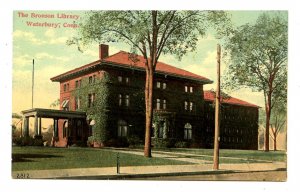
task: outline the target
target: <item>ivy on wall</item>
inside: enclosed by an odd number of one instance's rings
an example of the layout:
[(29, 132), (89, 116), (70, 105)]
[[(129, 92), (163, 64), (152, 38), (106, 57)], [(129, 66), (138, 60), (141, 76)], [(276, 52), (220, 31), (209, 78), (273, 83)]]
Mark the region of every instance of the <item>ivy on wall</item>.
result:
[[(101, 78), (93, 77), (92, 82), (88, 77), (81, 79), (81, 85), (72, 92), (72, 94), (75, 99), (79, 98), (80, 102), (80, 105), (77, 111), (82, 111), (86, 112), (88, 120), (93, 120), (96, 122), (93, 126), (92, 135), (89, 139), (89, 141), (102, 143), (106, 141), (108, 138), (107, 124), (108, 116), (107, 114), (108, 110), (109, 89), (108, 86), (111, 81), (108, 73), (102, 71)], [(93, 95), (93, 98), (90, 97)]]

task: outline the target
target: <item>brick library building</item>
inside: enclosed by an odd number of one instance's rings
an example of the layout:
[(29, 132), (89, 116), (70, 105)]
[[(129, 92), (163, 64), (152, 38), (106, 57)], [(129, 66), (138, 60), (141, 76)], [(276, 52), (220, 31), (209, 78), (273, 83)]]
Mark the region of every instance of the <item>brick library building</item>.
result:
[[(143, 144), (145, 133), (145, 109), (144, 94), (145, 80), (144, 57), (122, 51), (109, 56), (109, 46), (101, 44), (99, 48), (99, 60), (87, 64), (51, 78), (52, 82), (60, 82), (60, 110), (64, 111), (65, 118), (60, 118), (56, 120), (54, 145), (60, 147), (77, 144), (87, 144), (94, 147), (109, 146), (127, 146), (131, 143), (138, 143)], [(214, 91), (203, 91), (203, 85), (213, 83), (207, 78), (158, 61), (154, 78), (153, 101), (152, 144), (155, 147), (186, 147), (213, 148), (214, 126)], [(234, 149), (258, 149), (258, 106), (232, 97), (221, 98), (220, 147)], [(76, 117), (77, 111), (80, 115), (85, 114), (85, 116)], [(75, 113), (68, 117), (67, 113)]]

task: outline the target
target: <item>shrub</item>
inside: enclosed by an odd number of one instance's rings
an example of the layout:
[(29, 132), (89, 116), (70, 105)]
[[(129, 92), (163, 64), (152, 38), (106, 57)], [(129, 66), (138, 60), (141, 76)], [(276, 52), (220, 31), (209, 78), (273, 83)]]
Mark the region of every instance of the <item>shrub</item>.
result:
[(129, 145), (128, 140), (127, 142), (127, 138), (115, 138), (111, 139), (105, 142), (105, 146), (110, 147), (128, 147)]
[(190, 142), (186, 141), (177, 141), (174, 146), (177, 148), (188, 148), (190, 146)]
[(143, 140), (141, 139), (136, 135), (131, 135), (133, 136), (129, 136), (127, 140), (128, 140), (129, 147), (130, 146), (138, 146), (143, 144)]
[(153, 146), (156, 148), (169, 148), (174, 147), (176, 140), (177, 139), (169, 138), (164, 139), (162, 138), (153, 138), (152, 141)]
[(40, 137), (36, 138), (28, 137), (18, 137), (20, 138), (15, 138), (13, 139), (13, 143), (18, 146), (44, 146), (44, 140), (41, 138)]

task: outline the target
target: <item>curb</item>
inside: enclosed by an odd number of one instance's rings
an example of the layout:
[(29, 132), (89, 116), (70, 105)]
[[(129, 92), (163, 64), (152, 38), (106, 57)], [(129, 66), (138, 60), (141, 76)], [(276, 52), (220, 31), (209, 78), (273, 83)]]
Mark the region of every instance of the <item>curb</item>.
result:
[(102, 175), (82, 176), (75, 176), (65, 177), (61, 177), (47, 178), (50, 179), (65, 179), (86, 180), (122, 180), (136, 178), (149, 178), (154, 177), (173, 176), (180, 176), (197, 175), (201, 175), (220, 174), (224, 174), (237, 173), (240, 171), (222, 170), (216, 170), (218, 171), (213, 170), (211, 171), (191, 172), (185, 172), (165, 173), (159, 173), (131, 174), (123, 174), (121, 173), (117, 175)]

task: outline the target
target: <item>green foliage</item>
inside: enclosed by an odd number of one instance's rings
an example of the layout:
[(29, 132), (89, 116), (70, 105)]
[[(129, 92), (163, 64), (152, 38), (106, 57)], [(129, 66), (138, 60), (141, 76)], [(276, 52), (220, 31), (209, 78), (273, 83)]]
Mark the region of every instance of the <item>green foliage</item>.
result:
[(85, 49), (86, 46), (92, 42), (123, 42), (132, 46), (132, 52), (140, 51), (145, 56), (151, 58), (151, 51), (153, 48), (153, 43), (157, 42), (157, 50), (155, 50), (157, 58), (152, 58), (157, 60), (161, 53), (166, 54), (171, 54), (180, 58), (188, 52), (195, 50), (198, 39), (205, 35), (208, 29), (216, 29), (217, 33), (219, 37), (226, 35), (231, 25), (226, 12), (222, 11), (177, 11), (172, 11), (92, 11), (86, 14), (86, 18), (80, 25), (78, 37), (68, 40), (67, 45), (76, 44), (81, 51)]
[(26, 137), (16, 137), (18, 138), (13, 138), (13, 143), (17, 146), (43, 146), (43, 142), (44, 142), (42, 138), (38, 138)]
[(129, 145), (128, 141), (126, 137), (122, 137), (124, 138), (115, 138), (109, 139), (109, 140), (105, 142), (105, 146), (110, 147), (128, 147)]
[(190, 142), (184, 141), (177, 141), (174, 146), (176, 147), (174, 148), (188, 148), (190, 146)]
[(143, 144), (143, 140), (139, 137), (136, 135), (132, 135), (127, 138), (129, 145), (129, 146), (134, 147), (135, 146), (139, 146)]
[[(86, 112), (88, 119), (95, 120), (95, 124), (93, 127), (93, 137), (88, 138), (94, 140), (92, 141), (103, 142), (108, 139), (107, 126), (108, 115), (107, 114), (109, 104), (108, 100), (109, 96), (109, 92), (108, 85), (110, 82), (109, 76), (104, 71), (102, 77), (90, 83), (88, 78), (83, 78), (81, 82), (81, 87), (74, 90), (72, 94), (73, 94), (74, 98), (80, 98), (80, 108), (77, 110)], [(89, 94), (94, 94), (95, 97), (93, 102), (89, 104)]]
[(59, 106), (60, 104), (60, 99), (59, 98), (57, 99), (50, 104), (50, 108), (55, 108)]
[(176, 139), (172, 138), (164, 138), (166, 139), (160, 138), (152, 138), (152, 143), (155, 148), (170, 148), (174, 147), (175, 143), (176, 143)]
[[(230, 56), (229, 66), (227, 70), (225, 81), (226, 87), (234, 89), (243, 87), (249, 87), (256, 91), (262, 91), (273, 94), (273, 100), (280, 96), (286, 99), (287, 85), (287, 62), (288, 40), (288, 27), (287, 18), (285, 13), (279, 14), (262, 14), (254, 25), (246, 24), (241, 26), (234, 30), (231, 36), (227, 40), (225, 47), (225, 54)], [(271, 80), (273, 84), (269, 84)]]

